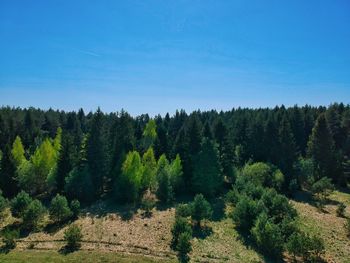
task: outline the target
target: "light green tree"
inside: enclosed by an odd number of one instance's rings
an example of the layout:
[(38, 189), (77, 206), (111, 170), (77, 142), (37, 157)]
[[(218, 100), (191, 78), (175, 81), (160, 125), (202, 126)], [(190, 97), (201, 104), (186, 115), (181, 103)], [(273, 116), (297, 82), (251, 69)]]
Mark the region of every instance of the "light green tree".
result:
[(20, 137), (18, 135), (13, 143), (11, 152), (13, 160), (14, 160), (16, 167), (19, 167), (24, 160), (25, 162), (25, 151)]

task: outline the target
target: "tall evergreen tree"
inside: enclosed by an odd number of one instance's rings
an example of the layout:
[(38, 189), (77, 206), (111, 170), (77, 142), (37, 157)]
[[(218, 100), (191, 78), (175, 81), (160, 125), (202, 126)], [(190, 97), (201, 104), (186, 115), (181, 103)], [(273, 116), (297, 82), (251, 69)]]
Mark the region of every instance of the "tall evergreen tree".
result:
[(17, 183), (15, 180), (15, 175), (16, 167), (14, 161), (12, 157), (11, 151), (9, 146), (7, 146), (4, 151), (2, 155), (1, 161), (0, 178), (0, 188), (2, 191), (4, 196), (8, 198), (10, 198), (16, 195), (18, 191)]
[(318, 179), (325, 177), (330, 177), (334, 179), (336, 178), (336, 169), (335, 164), (336, 164), (334, 147), (335, 147), (331, 132), (329, 128), (324, 114), (320, 114), (313, 129), (309, 140), (308, 147), (308, 155), (313, 161), (316, 171), (314, 172), (318, 175)]
[(57, 164), (56, 179), (56, 183), (57, 191), (58, 193), (62, 193), (64, 189), (65, 180), (69, 173), (73, 168), (74, 161), (72, 160), (73, 156), (73, 140), (71, 136), (67, 133), (63, 133), (62, 138), (62, 144), (60, 149), (59, 152)]

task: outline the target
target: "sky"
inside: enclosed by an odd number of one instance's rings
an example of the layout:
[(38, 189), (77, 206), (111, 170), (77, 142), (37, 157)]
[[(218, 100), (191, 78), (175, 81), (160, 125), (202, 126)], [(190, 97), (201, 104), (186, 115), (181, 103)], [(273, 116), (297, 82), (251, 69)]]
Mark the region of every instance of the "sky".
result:
[(110, 0), (95, 1), (91, 0), (0, 0), (0, 105), (76, 110), (82, 107), (86, 111), (95, 110), (99, 105), (104, 112), (118, 111), (123, 108), (135, 116), (142, 113), (157, 114), (174, 113), (176, 109), (195, 110), (229, 110), (235, 107), (272, 107), (276, 105), (328, 105), (333, 102), (350, 103), (350, 0), (295, 0), (291, 1), (271, 0), (175, 0), (130, 0), (126, 1)]

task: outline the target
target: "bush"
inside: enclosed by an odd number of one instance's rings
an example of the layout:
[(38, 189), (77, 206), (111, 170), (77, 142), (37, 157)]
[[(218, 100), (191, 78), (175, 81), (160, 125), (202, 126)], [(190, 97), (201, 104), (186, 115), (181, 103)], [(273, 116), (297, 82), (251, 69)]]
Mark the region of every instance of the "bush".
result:
[(50, 217), (54, 222), (62, 222), (68, 219), (72, 216), (72, 212), (69, 207), (68, 204), (67, 198), (58, 194), (52, 199), (49, 211)]
[(70, 210), (71, 208), (73, 218), (77, 218), (79, 216), (80, 212), (80, 202), (77, 200), (75, 199), (71, 201), (70, 206)]
[(334, 186), (331, 182), (331, 179), (326, 177), (324, 177), (312, 184), (311, 190), (314, 195), (315, 199), (320, 202), (321, 208), (324, 204), (324, 203), (329, 195), (334, 191)]
[(1, 220), (4, 216), (4, 213), (8, 205), (8, 201), (7, 199), (3, 197), (2, 192), (0, 189), (0, 218)]
[(23, 217), (23, 222), (24, 226), (28, 229), (32, 229), (37, 230), (46, 212), (45, 208), (39, 200), (33, 200), (28, 206), (28, 207), (25, 211)]
[(212, 215), (212, 211), (213, 213), (211, 206), (207, 200), (206, 200), (202, 194), (197, 194), (194, 199), (194, 200), (191, 205), (191, 209), (192, 213), (191, 215), (193, 220), (197, 221), (197, 225), (200, 226), (201, 221), (204, 219), (210, 219)]
[(343, 203), (339, 203), (341, 204), (338, 204), (337, 208), (336, 213), (338, 217), (345, 217), (345, 213), (346, 205)]
[(249, 231), (253, 225), (255, 220), (259, 214), (262, 210), (258, 205), (256, 201), (247, 197), (248, 196), (242, 196), (242, 197), (237, 204), (234, 209), (232, 213), (232, 218), (236, 224), (241, 230), (245, 231)]
[(16, 240), (19, 236), (19, 231), (17, 230), (13, 230), (5, 229), (2, 234), (2, 238), (4, 243), (4, 247), (7, 249), (14, 249), (16, 246)]
[(282, 253), (283, 249), (283, 239), (282, 235), (281, 230), (279, 226), (270, 221), (265, 213), (261, 213), (257, 219), (254, 226), (251, 231), (251, 232), (256, 243), (258, 248), (266, 254), (272, 257), (280, 257)]
[(150, 216), (152, 214), (151, 212), (154, 207), (155, 207), (156, 201), (156, 196), (149, 190), (147, 190), (144, 194), (141, 201), (141, 207), (144, 209), (146, 216)]
[(191, 216), (192, 211), (191, 210), (191, 206), (187, 204), (180, 204), (176, 206), (175, 215), (175, 217), (187, 217)]
[(64, 239), (67, 243), (67, 248), (74, 250), (79, 248), (80, 247), (80, 243), (82, 239), (82, 235), (80, 227), (79, 227), (76, 225), (72, 224), (65, 230), (64, 235)]
[(172, 247), (175, 248), (176, 248), (179, 240), (179, 236), (183, 233), (187, 233), (192, 236), (192, 228), (187, 219), (182, 217), (176, 217), (171, 231), (172, 235)]
[(13, 198), (10, 205), (11, 205), (11, 211), (13, 216), (19, 218), (23, 218), (24, 214), (28, 207), (31, 202), (33, 201), (31, 197), (26, 192), (22, 191), (21, 192), (17, 194), (17, 196)]
[(180, 262), (187, 262), (188, 260), (188, 252), (189, 254), (192, 250), (191, 240), (192, 236), (187, 232), (185, 232), (180, 234), (177, 246), (176, 247), (177, 250), (179, 254)]

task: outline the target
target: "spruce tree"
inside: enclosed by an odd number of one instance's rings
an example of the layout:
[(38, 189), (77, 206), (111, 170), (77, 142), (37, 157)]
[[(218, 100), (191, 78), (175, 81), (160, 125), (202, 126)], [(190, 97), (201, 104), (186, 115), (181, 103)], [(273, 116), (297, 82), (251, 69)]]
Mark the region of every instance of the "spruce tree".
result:
[(10, 198), (14, 196), (18, 191), (17, 182), (15, 181), (15, 177), (16, 167), (14, 161), (12, 157), (11, 151), (9, 146), (7, 146), (4, 151), (2, 155), (1, 161), (0, 176), (0, 189), (2, 189), (4, 197)]

